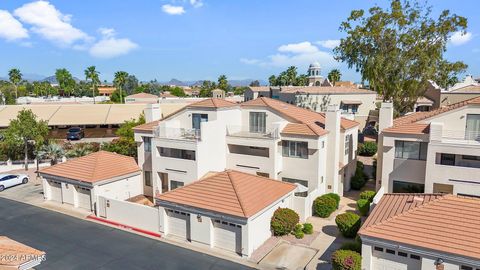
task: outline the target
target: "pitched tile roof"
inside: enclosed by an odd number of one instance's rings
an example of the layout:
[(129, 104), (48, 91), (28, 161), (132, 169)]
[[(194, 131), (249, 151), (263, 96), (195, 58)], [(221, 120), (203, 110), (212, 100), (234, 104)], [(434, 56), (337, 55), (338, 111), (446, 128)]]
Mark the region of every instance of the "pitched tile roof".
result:
[(470, 99), (453, 104), (430, 111), (426, 112), (417, 112), (413, 113), (394, 119), (392, 127), (383, 130), (383, 132), (388, 133), (418, 134), (429, 134), (429, 123), (423, 123), (420, 121), (426, 120), (430, 118), (453, 110), (470, 105), (480, 105), (480, 97), (476, 97), (471, 99)]
[(148, 93), (135, 93), (137, 94), (133, 94), (125, 97), (126, 98), (132, 98), (149, 99), (158, 99), (158, 97), (159, 96)]
[(0, 269), (17, 269), (17, 267), (21, 265), (36, 259), (36, 256), (40, 261), (40, 256), (45, 255), (45, 252), (38, 250), (18, 242), (11, 239), (5, 236), (0, 236)]
[(227, 170), (204, 178), (185, 186), (156, 196), (157, 203), (166, 202), (178, 204), (245, 218), (251, 217), (295, 189), (297, 185), (267, 178), (232, 170)]
[(480, 258), (480, 236), (477, 231), (480, 226), (480, 199), (453, 195), (431, 194), (385, 194), (369, 216), (359, 232), (361, 236), (377, 238), (437, 251), (474, 258)]
[(215, 98), (207, 98), (209, 99), (202, 100), (188, 105), (187, 107), (191, 107), (196, 108), (200, 107), (201, 108), (217, 108), (232, 107), (237, 105), (236, 103), (228, 101), (223, 99)]
[(50, 175), (67, 178), (84, 182), (93, 183), (135, 173), (140, 172), (140, 169), (133, 157), (126, 156), (106, 151), (98, 151), (85, 156), (69, 160), (65, 162), (39, 170), (40, 174), (45, 175)]

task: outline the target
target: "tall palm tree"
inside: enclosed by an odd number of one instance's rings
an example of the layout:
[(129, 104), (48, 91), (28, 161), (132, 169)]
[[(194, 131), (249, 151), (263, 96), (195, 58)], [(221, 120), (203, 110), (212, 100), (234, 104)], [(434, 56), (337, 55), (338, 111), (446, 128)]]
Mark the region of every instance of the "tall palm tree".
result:
[(95, 92), (96, 86), (100, 83), (99, 74), (101, 74), (97, 71), (95, 66), (89, 66), (84, 72), (86, 80), (87, 82), (89, 79), (92, 85), (92, 94), (94, 105), (95, 103)]
[(124, 86), (129, 75), (127, 72), (123, 71), (117, 71), (115, 74), (114, 82), (115, 86), (119, 89), (120, 99), (120, 103), (123, 103), (123, 99), (122, 92)]
[(334, 86), (336, 82), (340, 81), (342, 75), (340, 71), (341, 70), (336, 69), (332, 69), (328, 74), (328, 78), (330, 82), (331, 82)]
[(19, 69), (15, 68), (13, 68), (8, 72), (10, 82), (14, 85), (15, 90), (15, 94), (16, 100), (18, 97), (18, 84), (21, 82), (22, 78), (22, 74)]
[(63, 149), (60, 145), (53, 143), (52, 143), (45, 146), (39, 151), (38, 150), (37, 157), (40, 158), (46, 158), (51, 160), (51, 165), (53, 165), (57, 164), (58, 160), (62, 158), (63, 157), (65, 153)]
[(55, 75), (57, 81), (61, 90), (63, 90), (65, 95), (65, 92), (70, 92), (72, 84), (76, 83), (75, 82), (72, 75), (71, 74), (67, 69), (63, 68), (56, 70)]

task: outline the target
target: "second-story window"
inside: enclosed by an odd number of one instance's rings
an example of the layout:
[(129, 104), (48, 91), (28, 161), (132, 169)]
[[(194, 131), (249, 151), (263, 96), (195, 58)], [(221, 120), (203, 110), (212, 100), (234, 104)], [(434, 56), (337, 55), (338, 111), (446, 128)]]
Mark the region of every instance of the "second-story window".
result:
[(426, 160), (427, 154), (427, 149), (428, 143), (423, 142), (419, 142), (403, 141), (396, 140), (395, 143), (395, 158), (411, 159), (416, 160)]
[(344, 145), (345, 151), (345, 155), (348, 155), (350, 151), (350, 147), (351, 139), (352, 135), (350, 134), (348, 135), (346, 135), (345, 138), (345, 147)]
[(182, 159), (191, 160), (195, 160), (195, 151), (191, 150), (177, 149), (174, 148), (160, 147), (160, 156), (165, 157)]
[(151, 152), (151, 138), (149, 137), (143, 137), (144, 148), (144, 152), (147, 152), (145, 153)]
[(265, 133), (266, 131), (266, 113), (264, 112), (250, 112), (249, 115), (249, 131), (255, 133)]
[(200, 130), (201, 128), (201, 123), (204, 122), (208, 122), (208, 114), (204, 114), (194, 113), (192, 115), (192, 128), (195, 129)]
[(292, 157), (308, 159), (308, 144), (307, 142), (303, 142), (293, 141), (283, 140), (282, 143), (282, 153), (284, 157)]

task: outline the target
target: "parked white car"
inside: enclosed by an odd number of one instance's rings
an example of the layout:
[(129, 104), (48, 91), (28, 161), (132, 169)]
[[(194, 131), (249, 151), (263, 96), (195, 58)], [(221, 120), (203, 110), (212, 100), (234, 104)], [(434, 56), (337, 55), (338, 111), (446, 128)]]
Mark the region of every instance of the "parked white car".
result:
[(28, 183), (29, 179), (28, 175), (22, 174), (0, 174), (0, 192), (9, 187), (15, 186), (20, 184), (24, 184)]

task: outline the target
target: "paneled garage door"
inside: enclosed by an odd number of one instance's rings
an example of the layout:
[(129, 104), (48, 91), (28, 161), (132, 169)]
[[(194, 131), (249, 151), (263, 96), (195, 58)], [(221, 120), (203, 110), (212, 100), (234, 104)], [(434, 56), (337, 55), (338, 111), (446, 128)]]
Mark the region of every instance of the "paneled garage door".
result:
[(415, 255), (404, 252), (386, 248), (380, 247), (374, 247), (372, 259), (372, 269), (385, 270), (412, 270), (421, 269), (421, 261), (420, 257)]
[(189, 240), (190, 238), (190, 214), (188, 213), (167, 209), (168, 221), (168, 232), (169, 236), (170, 234), (181, 238)]
[(227, 222), (226, 221), (214, 220), (214, 246), (219, 248), (238, 253), (241, 253), (241, 226), (239, 225)]
[(62, 202), (62, 195), (61, 184), (62, 183), (50, 180), (49, 179), (48, 183), (50, 187), (51, 193), (51, 200), (59, 202)]
[(78, 186), (77, 185), (76, 189), (78, 197), (78, 206), (81, 208), (87, 209), (87, 210), (91, 211), (91, 191), (90, 189)]

